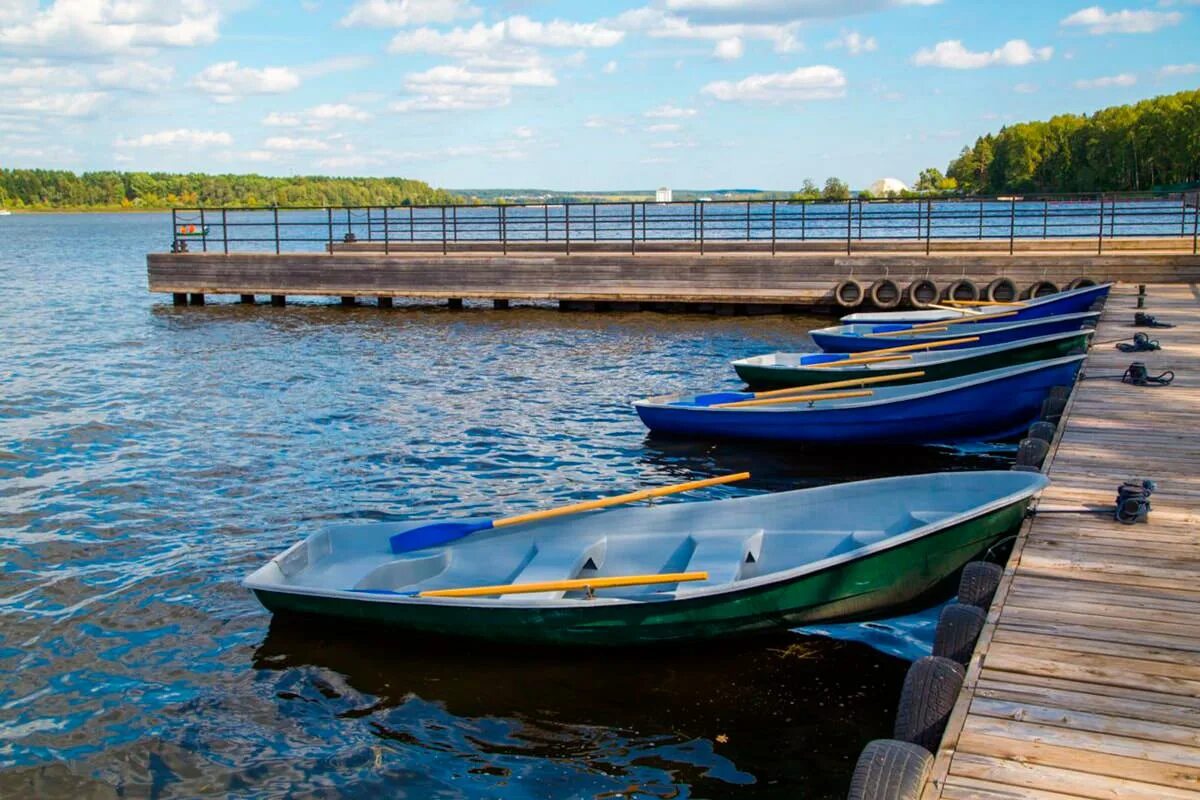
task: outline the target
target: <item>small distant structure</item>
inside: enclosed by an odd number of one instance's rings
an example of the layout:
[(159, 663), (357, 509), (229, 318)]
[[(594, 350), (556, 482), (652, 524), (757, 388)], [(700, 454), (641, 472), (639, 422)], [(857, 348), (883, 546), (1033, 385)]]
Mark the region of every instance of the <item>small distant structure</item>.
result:
[(665, 187), (661, 187), (656, 190), (655, 197), (655, 201), (659, 203), (668, 203), (672, 202), (673, 193), (671, 188)]
[(892, 177), (886, 177), (874, 181), (868, 188), (872, 195), (878, 197), (882, 197), (894, 194), (898, 194), (908, 191), (909, 187), (899, 179)]

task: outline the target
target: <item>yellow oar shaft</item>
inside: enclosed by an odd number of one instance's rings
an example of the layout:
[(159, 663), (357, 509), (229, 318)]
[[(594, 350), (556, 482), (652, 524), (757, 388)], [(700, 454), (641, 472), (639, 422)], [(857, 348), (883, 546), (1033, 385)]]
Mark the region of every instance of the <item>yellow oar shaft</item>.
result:
[(966, 337), (900, 346), (879, 349), (855, 353), (855, 357), (860, 357), (905, 352), (921, 351), (948, 346), (978, 342), (980, 337)]
[(953, 306), (1014, 306), (1018, 307), (1025, 306), (1027, 303), (1016, 301), (971, 301), (945, 300), (945, 304)]
[(474, 597), (496, 595), (611, 588), (708, 580), (708, 572), (704, 571), (587, 578), (515, 584), (482, 586), (424, 591), (419, 593), (418, 597)]
[(924, 375), (923, 370), (890, 375), (868, 376), (803, 386), (754, 393), (754, 399), (777, 397), (799, 393), (809, 393), (813, 391), (862, 386), (920, 377)]
[(957, 312), (966, 315), (978, 315), (984, 313), (978, 310), (966, 307), (958, 308), (952, 306), (937, 304), (929, 304), (929, 308), (940, 310), (951, 311)]
[(824, 362), (808, 365), (802, 365), (808, 368), (817, 369), (850, 366), (865, 365), (874, 363), (887, 362), (912, 359), (911, 355), (900, 354), (898, 355), (882, 356), (863, 358), (853, 358), (837, 361)]
[(945, 324), (935, 327), (914, 327), (907, 329), (865, 334), (869, 337), (877, 337), (902, 336), (906, 335), (930, 333), (940, 332), (948, 330)]
[(868, 389), (861, 391), (835, 392), (828, 392), (813, 394), (807, 394), (742, 401), (714, 405), (710, 408), (737, 408), (775, 404), (803, 402), (816, 402), (829, 400), (871, 396), (874, 392)]
[(911, 330), (915, 330), (931, 328), (937, 326), (944, 326), (968, 323), (974, 323), (996, 319), (1010, 317), (1018, 314), (1018, 311), (1007, 311), (998, 313), (984, 314), (971, 317), (963, 317), (956, 319), (924, 323), (912, 326)]
[(498, 519), (493, 522), (493, 527), (500, 527), (545, 519), (663, 496), (748, 479), (750, 475), (749, 471), (730, 475), (700, 480), (669, 486), (643, 490), (611, 497)]

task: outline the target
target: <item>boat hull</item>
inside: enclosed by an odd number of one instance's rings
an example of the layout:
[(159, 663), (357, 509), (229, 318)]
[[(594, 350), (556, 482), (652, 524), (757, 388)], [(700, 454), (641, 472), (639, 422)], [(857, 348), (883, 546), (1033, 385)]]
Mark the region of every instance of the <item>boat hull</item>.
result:
[[(1025, 305), (1017, 307), (998, 306), (980, 311), (1012, 310), (1016, 312), (1013, 320), (1024, 320), (1089, 311), (1097, 300), (1106, 300), (1112, 284), (1106, 283), (1084, 288), (1060, 292), (1040, 298), (1024, 301)], [(953, 319), (967, 315), (961, 312), (937, 310), (917, 310), (893, 312), (858, 312), (841, 317), (842, 323), (919, 323)]]
[(1020, 524), (1029, 498), (1024, 498), (857, 560), (838, 564), (785, 581), (723, 594), (670, 601), (554, 608), (491, 608), (486, 614), (471, 605), (397, 603), (373, 598), (353, 599), (253, 589), (265, 608), (277, 614), (302, 614), (392, 626), (415, 632), (499, 642), (599, 646), (623, 646), (752, 634), (824, 622), (886, 617), (888, 610), (918, 598), (1004, 538)]
[(919, 346), (953, 338), (977, 337), (979, 341), (947, 346), (941, 349), (958, 349), (1000, 344), (1082, 329), (1085, 324), (1094, 320), (1097, 316), (1068, 315), (1038, 319), (986, 328), (969, 324), (951, 326), (948, 331), (935, 334), (911, 335), (869, 336), (855, 333), (841, 332), (836, 328), (814, 330), (810, 334), (817, 346), (824, 352), (858, 352), (909, 345)]
[(1066, 336), (1049, 341), (1035, 340), (1020, 340), (1002, 351), (973, 353), (977, 348), (967, 348), (963, 357), (939, 363), (917, 364), (906, 361), (872, 364), (868, 373), (860, 369), (854, 371), (834, 366), (827, 368), (768, 366), (739, 362), (734, 362), (734, 368), (741, 379), (756, 391), (818, 384), (866, 374), (872, 377), (897, 375), (916, 370), (926, 373), (922, 377), (891, 381), (888, 385), (901, 385), (942, 380), (1000, 368), (1066, 356), (1077, 350), (1087, 351), (1090, 332), (1082, 331), (1074, 336)]
[(734, 438), (833, 444), (942, 444), (1004, 440), (1021, 433), (1037, 418), (1050, 387), (1073, 384), (1081, 362), (1081, 357), (1048, 362), (1043, 366), (945, 388), (879, 402), (869, 402), (840, 406), (834, 403), (795, 408), (771, 407), (728, 409), (670, 403), (642, 402), (635, 404), (640, 417), (652, 432), (703, 438)]

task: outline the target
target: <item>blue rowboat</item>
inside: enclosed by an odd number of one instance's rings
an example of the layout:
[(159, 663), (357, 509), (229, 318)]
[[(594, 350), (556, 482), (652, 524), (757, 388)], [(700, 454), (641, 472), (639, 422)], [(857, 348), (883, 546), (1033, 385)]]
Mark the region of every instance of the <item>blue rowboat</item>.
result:
[(968, 337), (980, 337), (977, 342), (949, 345), (945, 349), (991, 345), (1079, 330), (1085, 327), (1093, 327), (1101, 312), (1088, 312), (1025, 320), (951, 324), (944, 330), (930, 330), (905, 333), (914, 326), (903, 324), (856, 324), (831, 327), (810, 331), (811, 338), (822, 351), (835, 353), (857, 352), (902, 346), (927, 344)]
[(638, 401), (634, 405), (642, 420), (652, 432), (705, 438), (724, 437), (820, 443), (942, 444), (1005, 440), (1022, 432), (1036, 419), (1051, 386), (1072, 384), (1086, 355), (1076, 355), (972, 374), (945, 380), (900, 386), (872, 385), (872, 396), (738, 407), (721, 407), (717, 404), (741, 401), (743, 393), (719, 392), (695, 396), (669, 395)]
[[(1105, 300), (1113, 284), (1105, 283), (1056, 293), (1021, 301), (1020, 305), (991, 307), (977, 310), (986, 313), (1005, 311), (1016, 311), (1010, 320), (1022, 320), (1076, 313), (1088, 311), (1097, 300)], [(890, 312), (858, 312), (841, 317), (842, 324), (912, 324), (955, 319), (972, 315), (970, 311), (963, 310), (933, 309)]]

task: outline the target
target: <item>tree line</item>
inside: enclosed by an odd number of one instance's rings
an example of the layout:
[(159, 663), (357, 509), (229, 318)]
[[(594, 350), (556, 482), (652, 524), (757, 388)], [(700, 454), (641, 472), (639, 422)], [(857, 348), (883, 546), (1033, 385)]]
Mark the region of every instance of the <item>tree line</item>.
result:
[(453, 204), (462, 201), (452, 193), (431, 187), (425, 182), (401, 178), (347, 178), (320, 176), (273, 177), (254, 175), (100, 171), (77, 174), (72, 171), (32, 169), (0, 169), (0, 206), (18, 209), (160, 209), (175, 206), (231, 206), (242, 207), (328, 205), (340, 206)]
[(982, 194), (1002, 194), (1022, 192), (1062, 193), (1116, 191), (1143, 191), (1158, 188), (1180, 188), (1200, 181), (1200, 90), (1192, 90), (1103, 109), (1090, 115), (1062, 114), (1045, 121), (1026, 122), (1003, 127), (998, 133), (981, 136), (949, 164), (947, 174), (963, 192)]

